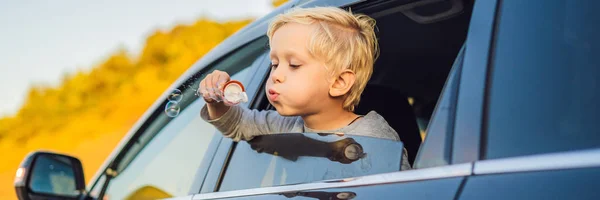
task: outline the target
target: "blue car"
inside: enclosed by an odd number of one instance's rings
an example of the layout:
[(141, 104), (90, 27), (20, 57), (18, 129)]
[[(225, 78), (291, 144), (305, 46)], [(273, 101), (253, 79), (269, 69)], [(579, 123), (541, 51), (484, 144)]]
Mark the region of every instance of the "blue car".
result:
[[(241, 30), (216, 47), (198, 61), (171, 86), (136, 123), (86, 186), (81, 163), (77, 158), (53, 152), (33, 152), (24, 159), (15, 179), (15, 187), (19, 199), (162, 199), (185, 200), (218, 199), (431, 199), (486, 199), (600, 199), (600, 35), (600, 1), (594, 0), (295, 0), (287, 3)], [(266, 32), (269, 21), (276, 15), (295, 7), (310, 7), (334, 6), (366, 14), (377, 20), (377, 32), (381, 53), (356, 112), (361, 115), (373, 109), (381, 114), (398, 133), (403, 142), (356, 136), (344, 136), (315, 133), (283, 133), (257, 137), (249, 141), (236, 142), (225, 137), (212, 126), (201, 119), (199, 113), (205, 102), (195, 94), (200, 80), (210, 71), (223, 70), (244, 84), (249, 101), (240, 105), (259, 110), (273, 109), (265, 97), (264, 84), (270, 69)], [(175, 88), (182, 92), (177, 117), (169, 117), (165, 113), (168, 97)], [(403, 148), (408, 150), (408, 160), (413, 169), (401, 170)]]

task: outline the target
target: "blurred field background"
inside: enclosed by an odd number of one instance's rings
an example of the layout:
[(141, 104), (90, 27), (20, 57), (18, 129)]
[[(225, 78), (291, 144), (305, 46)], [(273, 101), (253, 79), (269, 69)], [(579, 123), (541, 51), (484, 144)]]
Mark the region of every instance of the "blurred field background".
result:
[[(135, 56), (125, 50), (119, 50), (108, 56), (101, 54), (107, 58), (89, 70), (83, 70), (63, 75), (60, 83), (56, 86), (37, 85), (30, 88), (25, 101), (16, 114), (0, 118), (0, 156), (2, 160), (0, 166), (0, 199), (16, 199), (13, 183), (14, 176), (19, 164), (26, 154), (34, 150), (51, 150), (76, 156), (83, 162), (86, 178), (88, 182), (116, 145), (135, 122), (169, 85), (202, 56), (227, 37), (254, 20), (252, 18), (221, 22), (202, 17), (192, 24), (180, 24), (167, 31), (156, 31), (148, 37), (141, 52), (135, 52)], [(275, 8), (287, 0), (273, 0), (272, 3)]]

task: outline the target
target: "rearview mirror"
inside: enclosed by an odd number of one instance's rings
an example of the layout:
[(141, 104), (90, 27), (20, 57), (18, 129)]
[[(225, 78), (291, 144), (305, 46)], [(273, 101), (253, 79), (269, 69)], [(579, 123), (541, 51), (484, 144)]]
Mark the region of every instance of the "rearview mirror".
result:
[(23, 161), (17, 171), (14, 183), (18, 199), (23, 200), (52, 199), (77, 199), (84, 193), (85, 187), (82, 164), (78, 159), (70, 156), (47, 152), (36, 151), (28, 155)]

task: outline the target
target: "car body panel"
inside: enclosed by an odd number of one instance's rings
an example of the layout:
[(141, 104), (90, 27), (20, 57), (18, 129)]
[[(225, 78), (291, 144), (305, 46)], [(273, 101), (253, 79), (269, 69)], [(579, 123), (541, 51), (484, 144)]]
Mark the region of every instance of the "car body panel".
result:
[[(347, 179), (342, 179), (316, 182), (303, 184), (278, 186), (276, 187), (269, 187), (221, 192), (208, 193), (195, 195), (193, 199), (213, 199), (249, 196), (263, 194), (276, 194), (294, 191), (309, 191), (322, 190), (334, 188), (342, 188), (359, 187), (375, 185), (374, 188), (388, 184), (394, 183), (401, 184), (416, 182), (426, 182), (430, 181), (435, 182), (431, 185), (435, 185), (436, 180), (459, 177), (460, 178), (472, 174), (472, 163), (466, 163), (464, 164), (454, 165), (416, 170), (411, 170), (388, 173), (365, 176)], [(458, 189), (459, 182), (452, 181), (451, 183), (445, 182), (441, 183), (445, 189), (455, 190), (447, 184), (455, 184)]]
[[(598, 192), (600, 175), (600, 167), (592, 168), (568, 169), (563, 170), (541, 171), (518, 173), (485, 175), (469, 177), (460, 196), (460, 200), (483, 199), (490, 200), (503, 199), (600, 199), (600, 192)], [(567, 160), (557, 161), (558, 162), (567, 162)]]
[[(435, 200), (454, 199), (455, 195), (459, 188), (460, 183), (463, 181), (463, 177), (441, 179), (425, 181), (418, 181), (407, 183), (402, 183), (354, 187), (337, 188), (320, 190), (297, 191), (285, 192), (277, 194), (267, 194), (261, 195), (226, 198), (226, 199), (247, 200), (251, 200), (289, 199), (349, 199), (403, 199), (403, 197), (409, 197), (409, 199), (428, 199)], [(195, 200), (203, 198), (194, 197)]]

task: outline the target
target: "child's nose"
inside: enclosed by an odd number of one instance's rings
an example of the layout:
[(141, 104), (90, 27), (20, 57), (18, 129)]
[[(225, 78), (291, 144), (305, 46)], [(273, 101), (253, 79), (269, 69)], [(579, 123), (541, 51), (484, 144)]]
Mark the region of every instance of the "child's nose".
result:
[(283, 73), (282, 67), (278, 67), (274, 69), (273, 68), (271, 74), (271, 78), (274, 84), (275, 83), (283, 83), (281, 82), (285, 81), (285, 75)]

